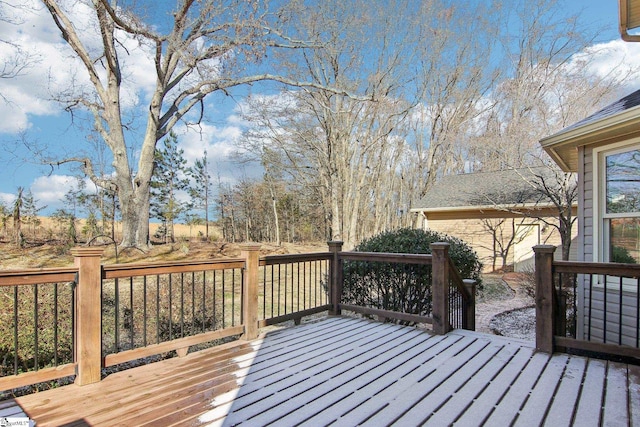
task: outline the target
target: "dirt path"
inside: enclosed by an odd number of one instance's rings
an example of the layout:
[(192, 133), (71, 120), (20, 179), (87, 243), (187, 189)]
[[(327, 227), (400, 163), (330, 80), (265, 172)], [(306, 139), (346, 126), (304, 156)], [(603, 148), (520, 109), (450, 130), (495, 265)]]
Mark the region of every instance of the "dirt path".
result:
[(522, 278), (516, 273), (508, 273), (504, 275), (487, 275), (485, 278), (485, 287), (490, 289), (476, 305), (476, 330), (480, 332), (489, 333), (494, 333), (491, 328), (490, 323), (493, 317), (498, 314), (515, 309), (530, 306), (534, 304), (533, 298), (527, 295), (522, 285)]

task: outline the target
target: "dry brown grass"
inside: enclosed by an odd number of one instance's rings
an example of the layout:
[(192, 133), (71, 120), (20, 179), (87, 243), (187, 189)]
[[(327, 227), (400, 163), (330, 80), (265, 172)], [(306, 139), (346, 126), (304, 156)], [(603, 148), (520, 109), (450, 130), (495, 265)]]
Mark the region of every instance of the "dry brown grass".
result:
[[(121, 249), (104, 239), (105, 251), (102, 259), (104, 264), (127, 263), (139, 263), (186, 260), (201, 260), (240, 257), (240, 243), (228, 243), (221, 240), (219, 230), (215, 227), (209, 226), (209, 241), (205, 241), (202, 237), (206, 231), (204, 225), (191, 227), (183, 224), (175, 224), (176, 243), (167, 244), (152, 242), (151, 247), (145, 250), (135, 249)], [(73, 258), (70, 253), (70, 247), (57, 238), (60, 234), (58, 225), (52, 219), (43, 217), (37, 231), (31, 230), (26, 226), (22, 226), (26, 237), (26, 242), (23, 248), (19, 248), (10, 241), (11, 230), (0, 232), (0, 270), (10, 270), (28, 268), (41, 268), (73, 266)], [(314, 243), (302, 245), (284, 243), (279, 246), (263, 242), (260, 255), (300, 253), (327, 251), (326, 243)], [(152, 223), (150, 227), (150, 235), (154, 234), (160, 224)], [(77, 230), (82, 230), (83, 220), (78, 220)], [(117, 225), (116, 236), (121, 231)]]

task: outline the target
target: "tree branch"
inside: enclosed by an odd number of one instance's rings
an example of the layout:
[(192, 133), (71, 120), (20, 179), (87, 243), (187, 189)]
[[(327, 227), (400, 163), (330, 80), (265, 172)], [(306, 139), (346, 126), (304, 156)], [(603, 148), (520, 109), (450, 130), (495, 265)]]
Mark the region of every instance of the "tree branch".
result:
[(83, 171), (91, 180), (95, 184), (104, 189), (113, 192), (117, 192), (117, 185), (111, 180), (103, 178), (98, 177), (95, 173), (92, 161), (87, 157), (71, 157), (59, 161), (50, 163), (51, 167), (58, 166), (68, 163), (80, 163)]

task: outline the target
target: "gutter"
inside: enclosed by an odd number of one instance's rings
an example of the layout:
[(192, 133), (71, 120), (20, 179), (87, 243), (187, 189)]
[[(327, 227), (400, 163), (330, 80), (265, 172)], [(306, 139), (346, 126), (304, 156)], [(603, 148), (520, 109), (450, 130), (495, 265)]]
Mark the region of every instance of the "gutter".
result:
[[(505, 211), (521, 209), (532, 209), (555, 208), (555, 204), (525, 203), (527, 204), (515, 205), (508, 205), (504, 204), (500, 205), (475, 205), (455, 207), (425, 208), (411, 208), (409, 212), (416, 213), (422, 213), (420, 212), (429, 213), (456, 212), (474, 210), (482, 211), (486, 210)], [(577, 202), (571, 206), (577, 207)]]

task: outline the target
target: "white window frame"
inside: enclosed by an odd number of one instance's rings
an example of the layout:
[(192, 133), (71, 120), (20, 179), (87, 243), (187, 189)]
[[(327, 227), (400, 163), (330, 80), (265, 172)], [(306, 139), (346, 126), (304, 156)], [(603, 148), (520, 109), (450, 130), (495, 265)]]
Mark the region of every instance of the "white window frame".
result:
[(605, 219), (619, 217), (640, 217), (640, 213), (606, 214), (606, 178), (605, 173), (606, 169), (605, 160), (606, 156), (620, 153), (636, 149), (640, 150), (640, 138), (636, 138), (631, 140), (608, 145), (603, 147), (594, 148), (592, 156), (593, 166), (593, 216), (592, 220), (593, 226), (593, 262), (604, 262), (608, 254), (609, 249), (608, 240), (608, 228), (604, 226)]

